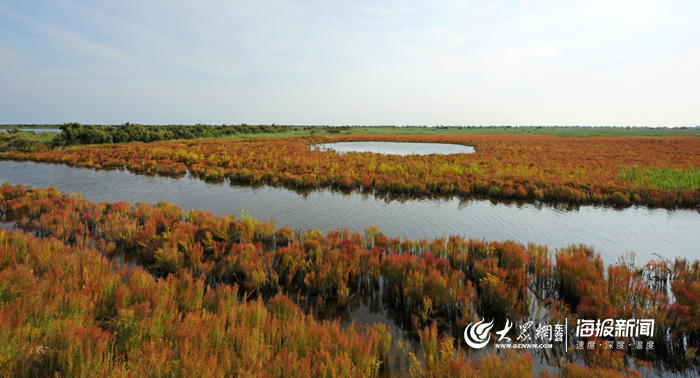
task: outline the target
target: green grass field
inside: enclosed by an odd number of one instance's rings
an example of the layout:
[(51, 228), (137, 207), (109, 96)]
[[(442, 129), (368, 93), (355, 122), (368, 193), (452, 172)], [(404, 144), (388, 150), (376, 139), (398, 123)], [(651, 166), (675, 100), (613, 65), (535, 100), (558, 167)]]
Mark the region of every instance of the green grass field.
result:
[(657, 167), (645, 168), (640, 168), (635, 166), (626, 168), (621, 174), (621, 178), (631, 181), (638, 185), (646, 185), (658, 187), (664, 189), (682, 190), (683, 189), (696, 189), (700, 187), (700, 169), (696, 168), (692, 168), (685, 170), (666, 166), (662, 168)]

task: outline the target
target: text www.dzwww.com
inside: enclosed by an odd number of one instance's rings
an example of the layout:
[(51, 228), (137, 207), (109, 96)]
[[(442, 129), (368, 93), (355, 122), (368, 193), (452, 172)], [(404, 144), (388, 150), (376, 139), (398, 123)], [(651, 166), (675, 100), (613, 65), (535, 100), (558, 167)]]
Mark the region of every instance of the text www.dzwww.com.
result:
[(507, 349), (535, 349), (548, 348), (552, 348), (552, 344), (496, 344), (496, 348)]

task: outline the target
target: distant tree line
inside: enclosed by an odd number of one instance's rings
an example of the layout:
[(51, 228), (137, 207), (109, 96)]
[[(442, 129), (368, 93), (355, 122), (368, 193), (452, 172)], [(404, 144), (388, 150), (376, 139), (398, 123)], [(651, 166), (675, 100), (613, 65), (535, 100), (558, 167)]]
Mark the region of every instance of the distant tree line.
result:
[(79, 123), (69, 123), (59, 126), (62, 132), (53, 139), (53, 145), (60, 146), (111, 143), (125, 143), (138, 141), (146, 143), (150, 142), (180, 139), (192, 139), (229, 136), (239, 134), (265, 134), (280, 133), (291, 130), (291, 126), (269, 125), (229, 125), (215, 126), (198, 124), (193, 126), (177, 125), (154, 126), (126, 123), (122, 125), (112, 126), (83, 125)]
[(313, 135), (317, 132), (326, 132), (330, 134), (337, 134), (343, 131), (350, 130), (350, 126), (286, 126), (273, 124), (269, 125), (250, 125), (243, 123), (239, 125), (146, 125), (127, 123), (120, 125), (85, 125), (75, 122), (58, 125), (61, 132), (53, 134), (38, 134), (30, 130), (21, 130), (20, 128), (41, 126), (55, 129), (56, 125), (5, 125), (0, 128), (0, 151), (13, 151), (32, 152), (49, 150), (56, 147), (93, 144), (98, 144), (165, 141), (169, 140), (225, 137), (238, 135), (261, 134), (271, 134), (291, 132), (309, 132)]
[[(677, 130), (700, 130), (700, 126), (687, 126), (675, 128), (638, 126), (602, 126), (598, 127), (582, 126), (491, 126), (409, 125), (399, 126), (385, 125), (371, 126), (349, 125), (340, 126), (318, 125), (250, 125), (243, 123), (239, 125), (146, 125), (127, 123), (120, 125), (85, 125), (74, 122), (61, 125), (15, 124), (0, 125), (0, 151), (18, 151), (29, 152), (44, 151), (57, 147), (92, 144), (164, 141), (168, 140), (225, 137), (241, 135), (270, 134), (281, 134), (288, 133), (292, 135), (303, 133), (307, 135), (348, 133), (355, 128), (360, 132), (373, 128), (397, 130), (402, 129), (439, 130), (439, 132), (447, 132), (464, 129), (477, 131), (486, 130), (494, 130), (536, 132), (541, 130), (545, 133), (563, 129), (586, 130), (597, 133), (598, 131), (623, 129), (632, 130), (661, 130), (663, 135), (671, 135)], [(58, 128), (62, 132), (48, 134), (36, 133), (31, 129)], [(590, 135), (583, 132), (569, 135)], [(695, 135), (691, 132), (687, 135)]]

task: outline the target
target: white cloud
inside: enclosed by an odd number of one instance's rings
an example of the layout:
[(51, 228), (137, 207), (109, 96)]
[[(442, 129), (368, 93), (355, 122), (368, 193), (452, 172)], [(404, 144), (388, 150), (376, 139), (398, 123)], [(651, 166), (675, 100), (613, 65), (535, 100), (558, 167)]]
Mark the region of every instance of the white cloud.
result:
[[(128, 120), (152, 123), (189, 122), (265, 122), (315, 124), (700, 124), (694, 104), (700, 101), (697, 93), (700, 35), (693, 32), (700, 23), (700, 4), (694, 1), (466, 1), (280, 1), (236, 2), (213, 0), (140, 2), (132, 0), (98, 3), (68, 0), (46, 0), (34, 2), (0, 2), (0, 77), (13, 78), (13, 86), (0, 88), (3, 101), (32, 103), (58, 113), (67, 112), (110, 123)], [(53, 122), (49, 110), (41, 121), (25, 106), (4, 105), (15, 122)], [(64, 98), (60, 108), (54, 105), (58, 93)]]
[(63, 48), (77, 54), (118, 62), (124, 62), (133, 61), (134, 57), (116, 49), (98, 43), (78, 33), (72, 32), (66, 29), (49, 26), (25, 16), (5, 7), (0, 6), (0, 12), (4, 13), (9, 16), (43, 33), (46, 37), (54, 42), (57, 48)]

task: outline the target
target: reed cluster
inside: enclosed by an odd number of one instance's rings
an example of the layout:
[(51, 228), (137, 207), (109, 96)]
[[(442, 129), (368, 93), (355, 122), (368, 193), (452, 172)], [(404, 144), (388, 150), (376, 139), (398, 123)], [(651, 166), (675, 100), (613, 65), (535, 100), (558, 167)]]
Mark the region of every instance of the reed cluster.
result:
[[(530, 369), (527, 355), (488, 356), (478, 361), (464, 359), (447, 334), (438, 338), (435, 324), (448, 331), (462, 328), (478, 316), (501, 316), (521, 323), (533, 317), (554, 324), (567, 318), (571, 325), (578, 319), (655, 319), (657, 331), (654, 336), (659, 351), (688, 354), (700, 346), (700, 262), (654, 260), (642, 267), (634, 267), (632, 255), (623, 256), (618, 264), (605, 267), (598, 253), (584, 245), (574, 245), (550, 253), (546, 247), (512, 242), (489, 242), (452, 236), (418, 241), (386, 237), (375, 227), (368, 227), (363, 234), (341, 229), (324, 234), (315, 230), (293, 230), (253, 219), (244, 212), (241, 217), (217, 217), (205, 211), (185, 211), (171, 204), (91, 203), (79, 195), (60, 193), (55, 188), (39, 189), (2, 185), (0, 189), (0, 213), (22, 231), (2, 231), (0, 240), (0, 339), (0, 368), (6, 374), (28, 375), (58, 372), (62, 375), (102, 375), (177, 375), (192, 368), (216, 374), (284, 376), (289, 370), (312, 375), (373, 376), (384, 366), (391, 339), (385, 326), (343, 328), (337, 323), (320, 323), (301, 311), (291, 293), (301, 292), (314, 303), (333, 296), (341, 306), (365, 288), (380, 290), (383, 304), (401, 317), (394, 320), (404, 328), (417, 330), (425, 363), (410, 368), (420, 376), (479, 375), (501, 360), (518, 375)], [(625, 351), (564, 351), (563, 356), (581, 358), (587, 366), (562, 365), (561, 373), (572, 377), (581, 372), (619, 372)], [(148, 269), (113, 264), (108, 258), (118, 258)], [(416, 356), (404, 346), (409, 363)], [(145, 372), (150, 365), (162, 370)]]
[(377, 375), (388, 351), (391, 337), (385, 325), (341, 327), (340, 322), (319, 322), (302, 312), (286, 295), (278, 294), (266, 304), (260, 299), (243, 302), (237, 285), (206, 286), (203, 277), (195, 277), (186, 270), (161, 278), (155, 278), (142, 268), (121, 267), (105, 258), (97, 248), (82, 246), (71, 246), (51, 236), (40, 239), (22, 232), (0, 230), (0, 374), (4, 376), (98, 376), (102, 377), (191, 376), (223, 377), (232, 376), (265, 376), (270, 377), (317, 376), (371, 377)]

